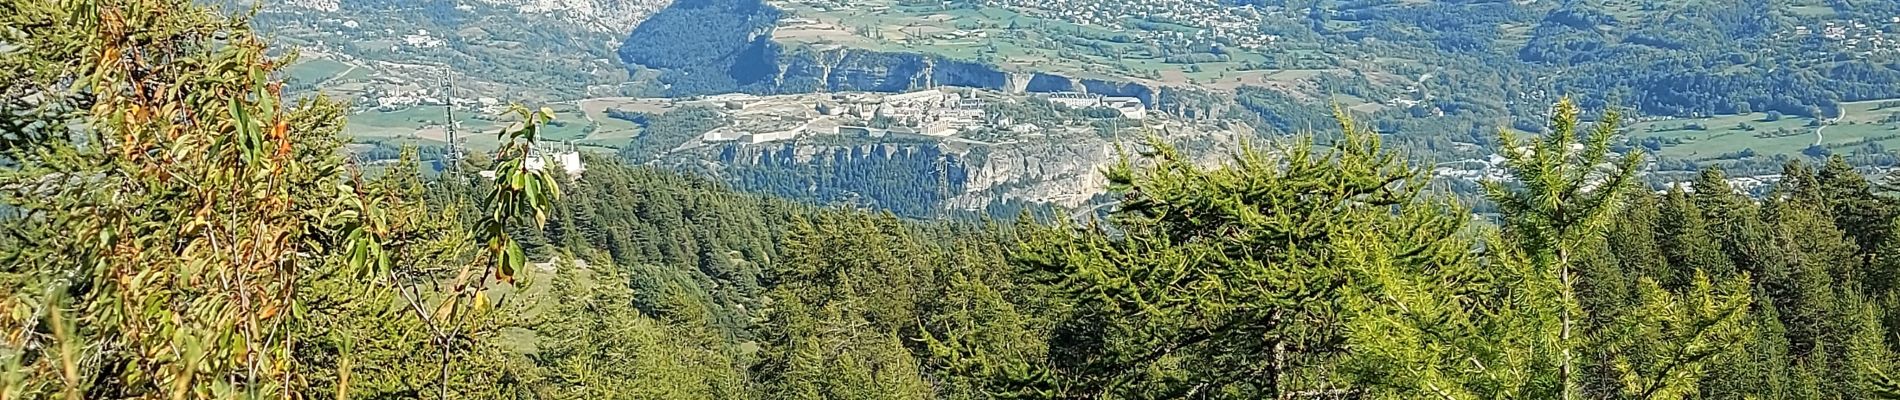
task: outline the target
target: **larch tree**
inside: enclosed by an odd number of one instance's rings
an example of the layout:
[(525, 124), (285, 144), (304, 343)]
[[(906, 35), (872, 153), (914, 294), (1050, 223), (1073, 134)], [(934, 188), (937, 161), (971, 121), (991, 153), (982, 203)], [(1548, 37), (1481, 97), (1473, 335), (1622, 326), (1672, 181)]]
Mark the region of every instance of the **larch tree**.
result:
[(1345, 249), (1375, 233), (1407, 238), (1402, 242), (1383, 237), (1398, 268), (1435, 268), (1446, 249), (1467, 250), (1454, 237), (1465, 218), (1445, 214), (1419, 195), (1425, 181), (1395, 153), (1381, 149), (1376, 135), (1339, 113), (1344, 135), (1323, 151), (1305, 141), (1267, 152), (1245, 147), (1221, 170), (1199, 167), (1171, 146), (1151, 140), (1144, 168), (1129, 159), (1108, 170), (1107, 177), (1122, 203), (1103, 224), (1041, 237), (1024, 246), (1022, 263), (1060, 278), (1055, 283), (1076, 301), (1074, 336), (1057, 335), (1070, 348), (1050, 350), (1072, 361), (1056, 372), (1072, 383), (1056, 396), (1074, 398), (1324, 398), (1357, 392), (1326, 371), (1345, 353), (1344, 298), (1353, 274)]
[(1507, 232), (1538, 269), (1547, 270), (1557, 278), (1559, 302), (1557, 348), (1560, 352), (1558, 377), (1563, 399), (1573, 399), (1577, 376), (1574, 369), (1575, 321), (1580, 311), (1575, 298), (1575, 272), (1572, 258), (1589, 239), (1601, 235), (1620, 203), (1622, 194), (1633, 179), (1640, 156), (1632, 152), (1616, 161), (1610, 158), (1609, 144), (1616, 133), (1618, 114), (1611, 112), (1585, 138), (1580, 131), (1578, 106), (1566, 99), (1554, 107), (1548, 134), (1540, 140), (1522, 141), (1510, 130), (1501, 130), (1500, 142), (1508, 171), (1519, 189), (1498, 181), (1486, 182), (1487, 197), (1498, 204), (1506, 219)]
[(1749, 303), (1746, 280), (1712, 284), (1698, 271), (1685, 293), (1675, 294), (1664, 290), (1652, 279), (1640, 280), (1639, 303), (1602, 332), (1591, 337), (1579, 337), (1578, 259), (1588, 244), (1605, 236), (1632, 180), (1641, 155), (1632, 153), (1613, 159), (1609, 145), (1617, 133), (1619, 115), (1611, 111), (1585, 134), (1579, 122), (1579, 107), (1566, 99), (1554, 107), (1548, 133), (1540, 139), (1521, 141), (1511, 130), (1502, 130), (1500, 141), (1511, 180), (1485, 182), (1487, 197), (1498, 203), (1505, 219), (1505, 233), (1510, 240), (1496, 258), (1505, 271), (1537, 271), (1555, 298), (1555, 306), (1543, 310), (1545, 319), (1532, 318), (1522, 327), (1546, 334), (1537, 350), (1553, 352), (1556, 362), (1552, 392), (1528, 397), (1552, 396), (1568, 399), (1577, 398), (1581, 379), (1576, 366), (1580, 350), (1591, 348), (1605, 350), (1624, 381), (1623, 396), (1645, 399), (1690, 397), (1696, 392), (1697, 372), (1712, 358), (1729, 350), (1748, 331), (1742, 321)]
[(1628, 276), (1648, 276), (1657, 279), (1668, 287), (1683, 287), (1688, 279), (1684, 277), (1676, 278), (1670, 269), (1668, 244), (1673, 238), (1666, 234), (1666, 207), (1662, 205), (1668, 199), (1646, 191), (1634, 190), (1629, 193), (1627, 203), (1614, 219), (1605, 239), (1605, 244), (1616, 264), (1617, 270), (1626, 277), (1620, 283), (1629, 285)]

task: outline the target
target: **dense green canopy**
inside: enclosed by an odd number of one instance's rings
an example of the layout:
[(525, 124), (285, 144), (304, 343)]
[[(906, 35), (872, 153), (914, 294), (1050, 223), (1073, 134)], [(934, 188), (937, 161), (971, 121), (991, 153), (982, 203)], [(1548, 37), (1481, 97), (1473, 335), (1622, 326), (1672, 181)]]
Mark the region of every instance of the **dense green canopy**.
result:
[(1718, 169), (1658, 194), (1635, 183), (1640, 153), (1613, 154), (1614, 114), (1583, 127), (1578, 105), (1562, 101), (1539, 139), (1504, 136), (1507, 176), (1485, 187), (1501, 214), (1481, 219), (1432, 188), (1422, 169), (1382, 146), (1377, 133), (1336, 112), (1341, 134), (1324, 147), (1305, 141), (1249, 147), (1221, 165), (1197, 165), (1159, 141), (1133, 150), (1106, 175), (1120, 204), (1097, 221), (915, 221), (884, 212), (830, 209), (733, 191), (718, 183), (590, 156), (580, 177), (527, 167), (527, 147), (551, 112), (519, 109), (496, 152), (470, 156), (430, 177), (411, 152), (393, 163), (354, 166), (339, 153), (340, 111), (332, 102), (280, 102), (273, 59), (245, 25), (180, 1), (27, 1), (3, 5), (0, 117), (0, 256), (0, 394), (0, 398), (292, 398), (987, 399), (1335, 398), (1850, 399), (1900, 396), (1893, 372), (1900, 343), (1899, 203), (1836, 158), (1819, 168), (1791, 162), (1770, 196), (1754, 199), (1733, 191)]

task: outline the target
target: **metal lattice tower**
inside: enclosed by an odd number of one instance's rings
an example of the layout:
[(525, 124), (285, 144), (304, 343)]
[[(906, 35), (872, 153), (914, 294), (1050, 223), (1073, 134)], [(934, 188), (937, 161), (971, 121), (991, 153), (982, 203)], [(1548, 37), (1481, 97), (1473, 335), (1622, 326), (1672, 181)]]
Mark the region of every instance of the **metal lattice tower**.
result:
[(443, 157), (445, 169), (450, 168), (456, 160), (460, 158), (460, 150), (456, 135), (456, 122), (453, 111), (454, 105), (454, 93), (455, 87), (448, 68), (444, 65), (441, 79), (444, 90), (444, 103), (446, 134), (448, 145), (447, 149)]

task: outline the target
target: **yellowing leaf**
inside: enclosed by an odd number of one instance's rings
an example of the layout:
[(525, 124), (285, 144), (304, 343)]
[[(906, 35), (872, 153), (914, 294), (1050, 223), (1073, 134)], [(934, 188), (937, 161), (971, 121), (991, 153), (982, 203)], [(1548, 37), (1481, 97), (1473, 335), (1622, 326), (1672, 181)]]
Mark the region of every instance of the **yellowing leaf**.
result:
[(439, 321), (448, 319), (452, 314), (457, 303), (452, 297), (444, 300), (438, 307), (432, 315), (432, 319)]
[(473, 307), (475, 311), (480, 312), (486, 311), (490, 306), (489, 300), (486, 295), (486, 292), (479, 292), (475, 294)]

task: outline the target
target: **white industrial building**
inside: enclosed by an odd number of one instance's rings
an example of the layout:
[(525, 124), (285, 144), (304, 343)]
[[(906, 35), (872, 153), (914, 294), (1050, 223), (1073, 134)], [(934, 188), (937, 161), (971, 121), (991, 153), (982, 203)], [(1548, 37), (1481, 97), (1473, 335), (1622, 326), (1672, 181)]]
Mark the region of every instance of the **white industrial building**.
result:
[(1146, 108), (1144, 103), (1139, 98), (1129, 97), (1107, 97), (1102, 100), (1104, 106), (1116, 109), (1121, 112), (1123, 117), (1129, 119), (1140, 120), (1145, 119)]
[(753, 133), (740, 137), (739, 141), (748, 144), (755, 144), (778, 141), (795, 139), (803, 130), (805, 126), (800, 126), (785, 130)]
[[(541, 149), (551, 143), (530, 147), (529, 153), (522, 166), (529, 171), (540, 171), (548, 167), (550, 162), (560, 166), (563, 171), (571, 177), (578, 178), (586, 169), (579, 152), (571, 143), (566, 145), (566, 150), (551, 154)], [(479, 176), (488, 179), (496, 178), (496, 172), (492, 170), (478, 171)]]
[(561, 167), (564, 172), (571, 176), (579, 177), (585, 170), (579, 151), (569, 143), (566, 150), (551, 154), (541, 148), (548, 145), (531, 146), (528, 157), (524, 163), (524, 167), (533, 171), (539, 171), (547, 167), (550, 160)]
[(720, 127), (702, 134), (701, 139), (702, 142), (728, 142), (737, 140), (746, 135), (745, 133), (726, 127)]
[(1076, 92), (1056, 92), (1045, 95), (1050, 102), (1077, 109), (1101, 106), (1104, 96), (1095, 94)]
[(1133, 97), (1109, 97), (1098, 94), (1075, 92), (1054, 92), (1045, 95), (1050, 102), (1063, 105), (1073, 109), (1078, 109), (1104, 107), (1117, 109), (1124, 118), (1140, 120), (1146, 117), (1146, 105), (1141, 99)]

